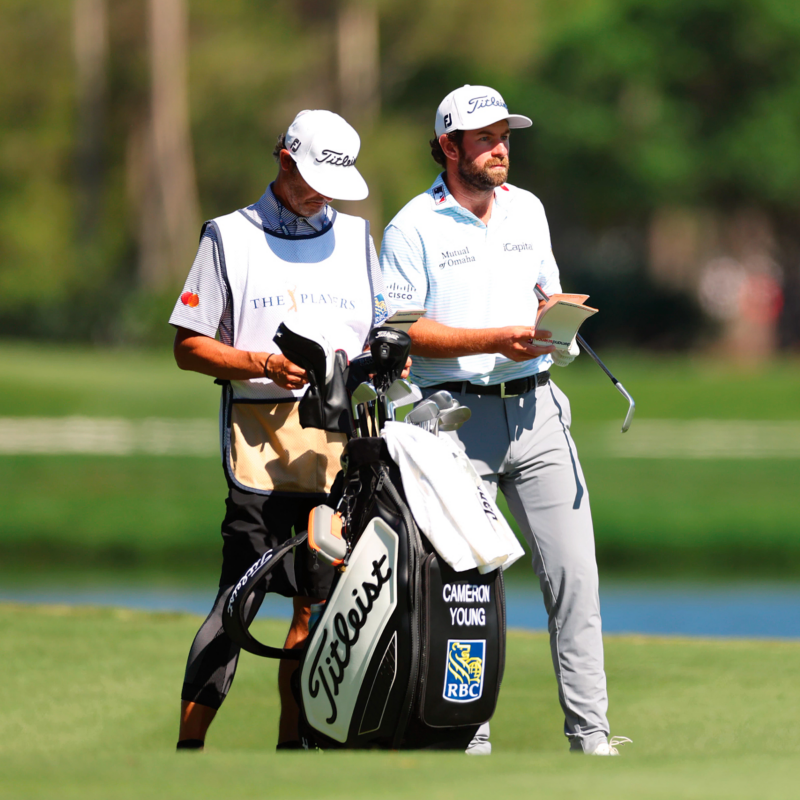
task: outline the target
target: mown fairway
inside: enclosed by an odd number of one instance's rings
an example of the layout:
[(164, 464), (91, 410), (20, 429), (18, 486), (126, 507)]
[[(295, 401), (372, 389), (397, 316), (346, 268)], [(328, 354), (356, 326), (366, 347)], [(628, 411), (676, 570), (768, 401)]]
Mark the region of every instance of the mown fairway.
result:
[[(797, 535), (796, 459), (754, 458), (711, 459), (610, 457), (609, 440), (620, 453), (635, 445), (649, 420), (792, 421), (800, 420), (800, 369), (790, 361), (755, 368), (679, 358), (657, 360), (613, 352), (605, 358), (637, 400), (637, 415), (629, 434), (617, 434), (627, 405), (602, 373), (587, 357), (553, 374), (572, 402), (574, 436), (579, 446), (592, 500), (601, 568), (606, 571), (728, 573), (794, 576), (800, 568), (800, 539)], [(207, 456), (0, 455), (0, 560), (7, 565), (143, 567), (173, 570), (217, 565), (225, 483), (211, 443)], [(168, 353), (157, 354), (5, 344), (0, 352), (0, 417), (64, 417), (208, 420), (209, 441), (213, 441), (219, 391), (208, 378), (178, 370)]]
[[(489, 758), (468, 758), (459, 754), (376, 753), (275, 754), (277, 700), (274, 662), (244, 655), (234, 689), (209, 735), (206, 753), (175, 753), (178, 697), (186, 649), (200, 620), (192, 616), (100, 610), (0, 605), (0, 655), (5, 671), (0, 690), (0, 795), (11, 798), (187, 798), (252, 797), (291, 798), (463, 797), (468, 796), (595, 798), (793, 798), (800, 778), (800, 724), (794, 711), (800, 700), (796, 677), (800, 643), (606, 637), (606, 661), (612, 700), (610, 715), (613, 731), (635, 740), (618, 759), (588, 759), (567, 753), (546, 637), (512, 631), (506, 676), (492, 730), (495, 753)], [(259, 637), (267, 641), (281, 638), (284, 624), (259, 621)]]

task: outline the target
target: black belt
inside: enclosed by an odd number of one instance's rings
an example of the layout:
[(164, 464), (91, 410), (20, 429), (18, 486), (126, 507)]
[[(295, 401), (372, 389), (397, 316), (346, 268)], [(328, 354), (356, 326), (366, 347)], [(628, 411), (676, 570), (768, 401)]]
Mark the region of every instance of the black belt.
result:
[(448, 382), (427, 388), (435, 391), (446, 390), (453, 394), (464, 392), (469, 394), (490, 395), (498, 395), (504, 398), (515, 397), (526, 393), (534, 388), (546, 385), (550, 379), (550, 371), (544, 371), (533, 375), (502, 383), (490, 385), (477, 385), (465, 381), (459, 382)]

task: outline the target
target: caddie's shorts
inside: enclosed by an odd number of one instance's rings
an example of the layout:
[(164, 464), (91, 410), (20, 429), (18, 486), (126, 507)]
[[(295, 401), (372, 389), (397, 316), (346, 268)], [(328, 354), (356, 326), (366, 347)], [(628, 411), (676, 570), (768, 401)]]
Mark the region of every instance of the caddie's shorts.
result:
[[(219, 586), (225, 587), (236, 583), (245, 571), (268, 550), (282, 544), (295, 535), (307, 530), (309, 512), (322, 501), (289, 496), (261, 495), (240, 490), (230, 485), (226, 506), (226, 514), (222, 524), (223, 560)], [(334, 574), (333, 567), (320, 559), (303, 544), (285, 557), (266, 578), (265, 591), (289, 597), (295, 596), (324, 599), (328, 596)]]

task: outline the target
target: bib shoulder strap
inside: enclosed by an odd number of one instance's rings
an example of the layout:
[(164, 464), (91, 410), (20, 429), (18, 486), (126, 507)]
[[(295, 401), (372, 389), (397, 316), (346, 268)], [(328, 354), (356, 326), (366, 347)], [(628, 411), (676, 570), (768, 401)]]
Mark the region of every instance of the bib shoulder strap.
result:
[(266, 553), (252, 565), (232, 589), (224, 600), (222, 619), (224, 630), (231, 640), (247, 651), (264, 657), (299, 661), (302, 651), (273, 647), (258, 641), (249, 631), (249, 622), (246, 618), (247, 601), (263, 578), (294, 548), (304, 543), (308, 537), (306, 531), (288, 540), (279, 547)]

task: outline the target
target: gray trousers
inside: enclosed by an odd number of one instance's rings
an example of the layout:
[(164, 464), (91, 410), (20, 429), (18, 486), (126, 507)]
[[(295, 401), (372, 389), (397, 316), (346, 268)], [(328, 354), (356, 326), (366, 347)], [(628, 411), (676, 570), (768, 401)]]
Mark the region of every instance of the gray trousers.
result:
[[(460, 443), (494, 497), (500, 488), (533, 553), (532, 565), (538, 576), (547, 614), (552, 658), (559, 689), (559, 699), (566, 718), (564, 729), (572, 750), (592, 751), (608, 735), (607, 696), (593, 528), (587, 488), (570, 431), (571, 413), (568, 398), (552, 382), (518, 397), (505, 399), (495, 395), (453, 394), (472, 411), (472, 418), (457, 431), (449, 434)], [(426, 397), (436, 389), (424, 390)]]

